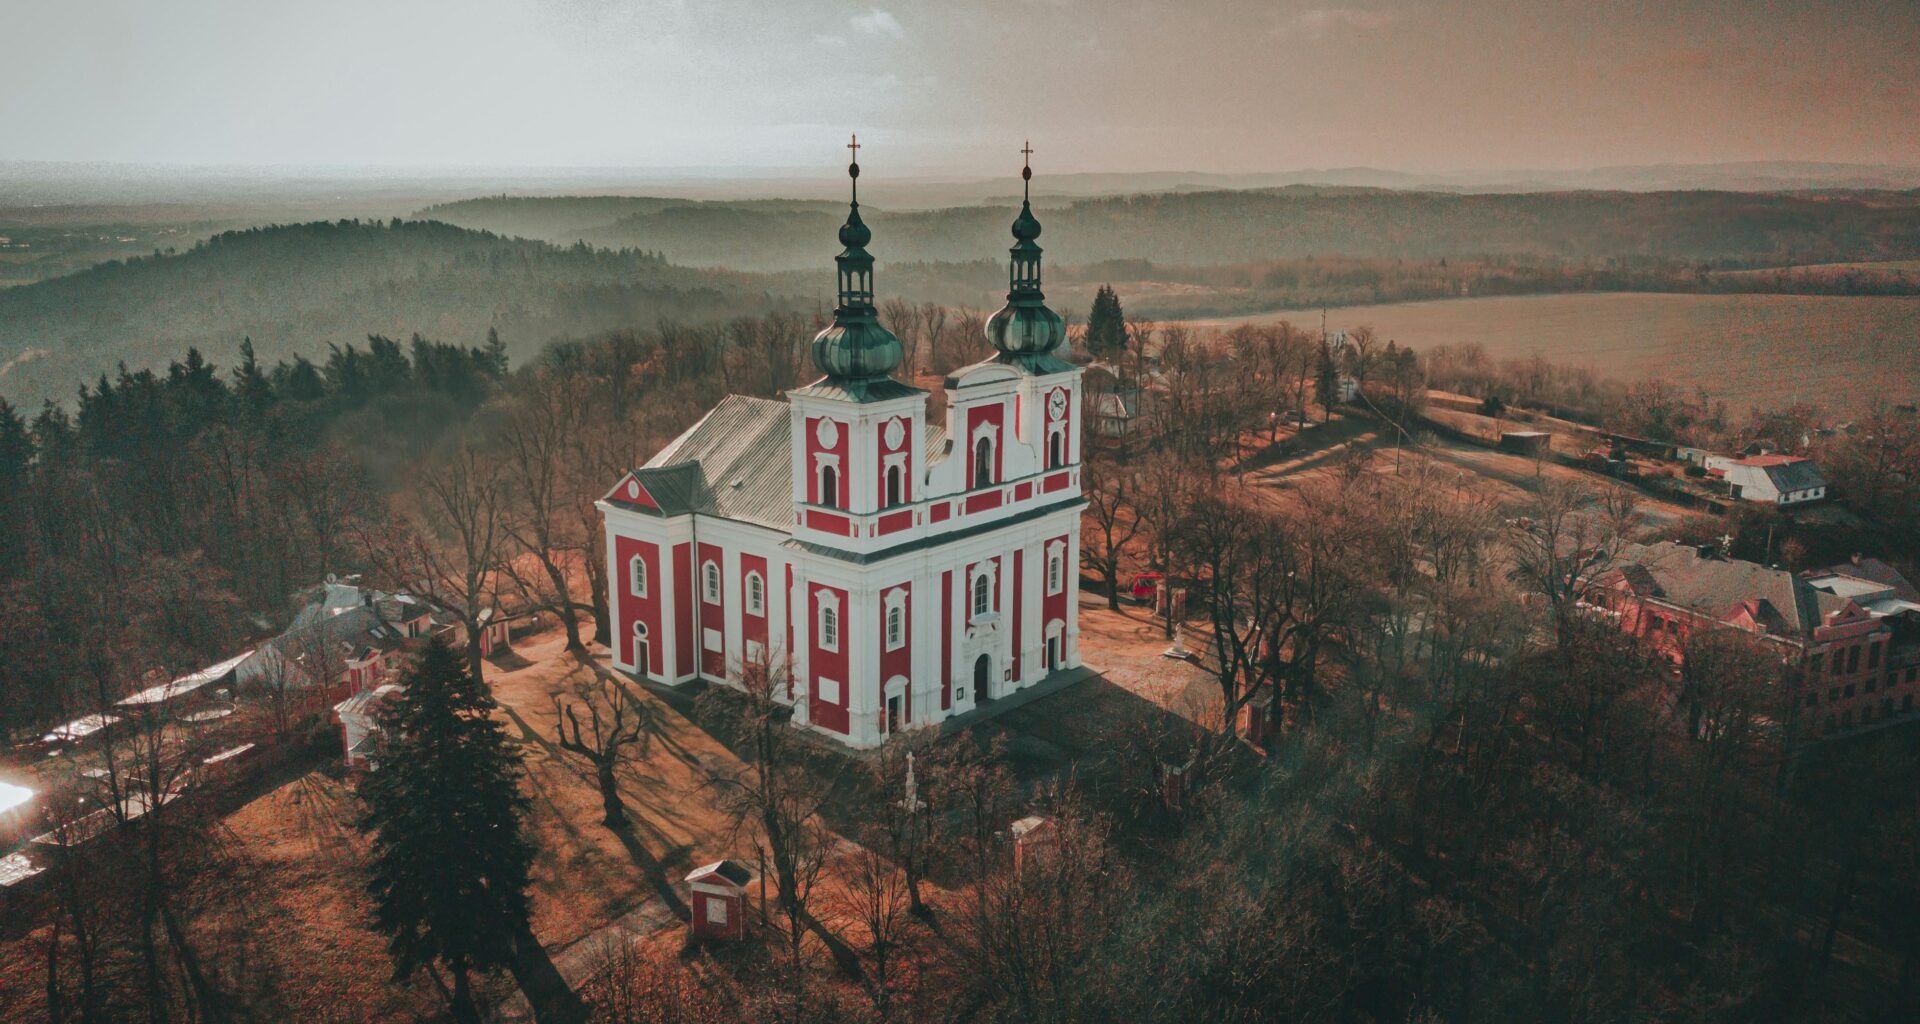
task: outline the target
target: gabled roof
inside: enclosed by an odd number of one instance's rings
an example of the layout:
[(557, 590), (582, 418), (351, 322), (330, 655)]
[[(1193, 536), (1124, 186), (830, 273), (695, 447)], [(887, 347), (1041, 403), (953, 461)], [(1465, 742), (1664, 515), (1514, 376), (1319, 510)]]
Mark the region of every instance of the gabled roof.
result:
[(1646, 573), (1658, 588), (1657, 598), (1673, 605), (1726, 621), (1744, 610), (1766, 633), (1804, 639), (1833, 612), (1845, 607), (1846, 599), (1813, 588), (1806, 580), (1787, 571), (1745, 561), (1702, 557), (1696, 548), (1676, 542), (1625, 546), (1618, 559), (1623, 575), (1631, 570)]
[(749, 522), (783, 532), (791, 532), (790, 408), (783, 402), (729, 395), (704, 417), (629, 476), (650, 496), (651, 504), (633, 501), (618, 489), (606, 499), (611, 503), (641, 513), (668, 516), (696, 513)]
[[(1805, 459), (1781, 459), (1769, 456), (1760, 456), (1752, 459), (1742, 460), (1739, 464), (1759, 467), (1766, 474), (1774, 487), (1782, 493), (1786, 493), (1827, 487), (1827, 481), (1812, 461)], [(1760, 459), (1768, 459), (1763, 463)]]
[(730, 859), (710, 863), (697, 868), (685, 877), (687, 883), (705, 882), (709, 883), (722, 882), (742, 889), (753, 877), (752, 872), (743, 865)]

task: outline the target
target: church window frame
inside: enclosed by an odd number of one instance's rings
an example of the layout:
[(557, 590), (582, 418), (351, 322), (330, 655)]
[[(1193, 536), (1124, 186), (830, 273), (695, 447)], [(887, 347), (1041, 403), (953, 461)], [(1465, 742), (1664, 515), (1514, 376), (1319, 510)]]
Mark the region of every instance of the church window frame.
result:
[(1064, 427), (1057, 426), (1049, 432), (1048, 447), (1048, 469), (1054, 469), (1063, 468), (1066, 464), (1066, 446), (1065, 439), (1066, 433)]
[(977, 621), (992, 613), (993, 574), (989, 569), (983, 568), (976, 572), (970, 584), (970, 598), (969, 602), (970, 618)]
[(633, 596), (643, 599), (649, 597), (649, 574), (647, 564), (643, 555), (636, 554), (631, 557), (629, 563), (629, 588)]
[(721, 578), (719, 566), (715, 560), (709, 559), (702, 563), (702, 585), (703, 599), (705, 603), (718, 605), (721, 601)]
[(824, 651), (838, 653), (840, 649), (840, 617), (837, 598), (829, 591), (823, 590), (818, 592), (819, 608), (817, 626), (819, 647)]
[(903, 467), (898, 464), (892, 464), (887, 466), (885, 473), (884, 496), (883, 506), (891, 508), (900, 504), (904, 501), (904, 474)]
[(745, 587), (746, 597), (745, 602), (747, 613), (756, 617), (765, 615), (765, 588), (764, 579), (758, 571), (751, 571), (747, 574)]
[(824, 456), (819, 458), (816, 468), (816, 504), (825, 508), (840, 509), (839, 491), (840, 485), (838, 459)]
[(909, 593), (906, 587), (897, 587), (883, 594), (883, 630), (885, 650), (890, 651), (899, 650), (907, 644), (907, 618)]

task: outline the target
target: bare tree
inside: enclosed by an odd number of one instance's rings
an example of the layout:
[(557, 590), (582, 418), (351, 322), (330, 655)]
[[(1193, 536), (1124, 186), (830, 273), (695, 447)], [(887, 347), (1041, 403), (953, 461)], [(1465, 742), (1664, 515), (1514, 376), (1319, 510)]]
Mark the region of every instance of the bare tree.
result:
[(1133, 502), (1131, 473), (1108, 456), (1097, 453), (1082, 463), (1082, 492), (1088, 501), (1083, 516), (1081, 556), (1083, 566), (1102, 574), (1109, 609), (1119, 609), (1119, 581), (1122, 563), (1129, 547), (1141, 530), (1143, 519)]
[(587, 428), (582, 412), (590, 412), (581, 387), (567, 378), (537, 368), (522, 375), (515, 399), (505, 410), (498, 430), (501, 446), (503, 513), (499, 517), (500, 528), (534, 564), (533, 572), (522, 572), (515, 560), (503, 560), (502, 566), (532, 607), (551, 611), (563, 625), (569, 651), (584, 652), (577, 613), (592, 609), (575, 601), (568, 556), (584, 556), (590, 546), (578, 530), (583, 525), (575, 510), (584, 497), (569, 491), (566, 464), (573, 456), (574, 441)]
[(369, 559), (396, 589), (420, 595), (460, 618), (465, 632), (468, 669), (476, 680), (484, 679), (482, 635), (495, 609), (496, 576), (506, 535), (502, 528), (503, 480), (498, 459), (470, 442), (459, 442), (441, 456), (424, 462), (415, 473), (416, 484), (403, 507), (407, 514), (394, 527), (362, 534)]
[[(622, 751), (640, 740), (644, 723), (629, 694), (611, 678), (597, 676), (595, 681), (582, 682), (575, 690), (578, 702), (563, 705), (559, 696), (554, 696), (558, 743), (563, 749), (586, 758), (593, 767), (603, 803), (603, 826), (617, 830), (627, 827), (626, 809), (618, 787), (617, 771), (623, 759)], [(584, 728), (577, 713), (581, 704), (586, 706), (588, 722)]]

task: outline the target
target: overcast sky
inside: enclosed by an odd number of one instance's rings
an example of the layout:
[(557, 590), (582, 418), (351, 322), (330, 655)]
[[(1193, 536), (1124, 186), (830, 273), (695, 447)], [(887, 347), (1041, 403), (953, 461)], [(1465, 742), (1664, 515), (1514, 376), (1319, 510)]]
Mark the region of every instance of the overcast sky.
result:
[(1821, 2), (1371, 0), (1349, 4), (1191, 0), (323, 0), (0, 0), (0, 159), (308, 166), (730, 168), (782, 171), (841, 163), (846, 133), (860, 131), (868, 168), (896, 173), (1001, 173), (1025, 136), (1048, 171), (1269, 170), (1362, 165), (1423, 171), (1780, 159), (1920, 164), (1920, 1)]

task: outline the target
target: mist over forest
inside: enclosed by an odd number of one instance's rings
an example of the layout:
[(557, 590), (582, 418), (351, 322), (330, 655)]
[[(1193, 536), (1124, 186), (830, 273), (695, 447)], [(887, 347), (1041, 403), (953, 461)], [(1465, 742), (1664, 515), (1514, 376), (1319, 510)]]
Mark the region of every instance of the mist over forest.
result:
[[(0, 290), (0, 396), (32, 407), (118, 366), (157, 366), (191, 345), (226, 363), (250, 337), (261, 359), (314, 356), (374, 333), (476, 346), (494, 330), (520, 360), (554, 340), (671, 321), (708, 322), (778, 310), (816, 314), (831, 305), (831, 262), (842, 200), (652, 196), (492, 196), (423, 204), (406, 219), (330, 220), (236, 228), (269, 214), (350, 208), (356, 200), (391, 210), (402, 194), (252, 191), (227, 208), (196, 192), (188, 205), (0, 209), (0, 281), (16, 284)], [(1103, 283), (1126, 292), (1132, 314), (1152, 318), (1202, 317), (1466, 296), (1595, 291), (1777, 291), (1831, 294), (1911, 294), (1920, 284), (1902, 268), (1822, 277), (1743, 275), (1741, 271), (1847, 261), (1894, 261), (1920, 257), (1920, 191), (1470, 193), (1307, 186), (1232, 191), (1188, 186), (1183, 190), (1089, 197), (1040, 195), (1052, 292), (1064, 311), (1080, 314)], [(1005, 287), (1002, 257), (1014, 208), (994, 200), (918, 209), (912, 202), (969, 197), (965, 185), (901, 187), (865, 208), (885, 293), (907, 300), (977, 308), (995, 305)]]

